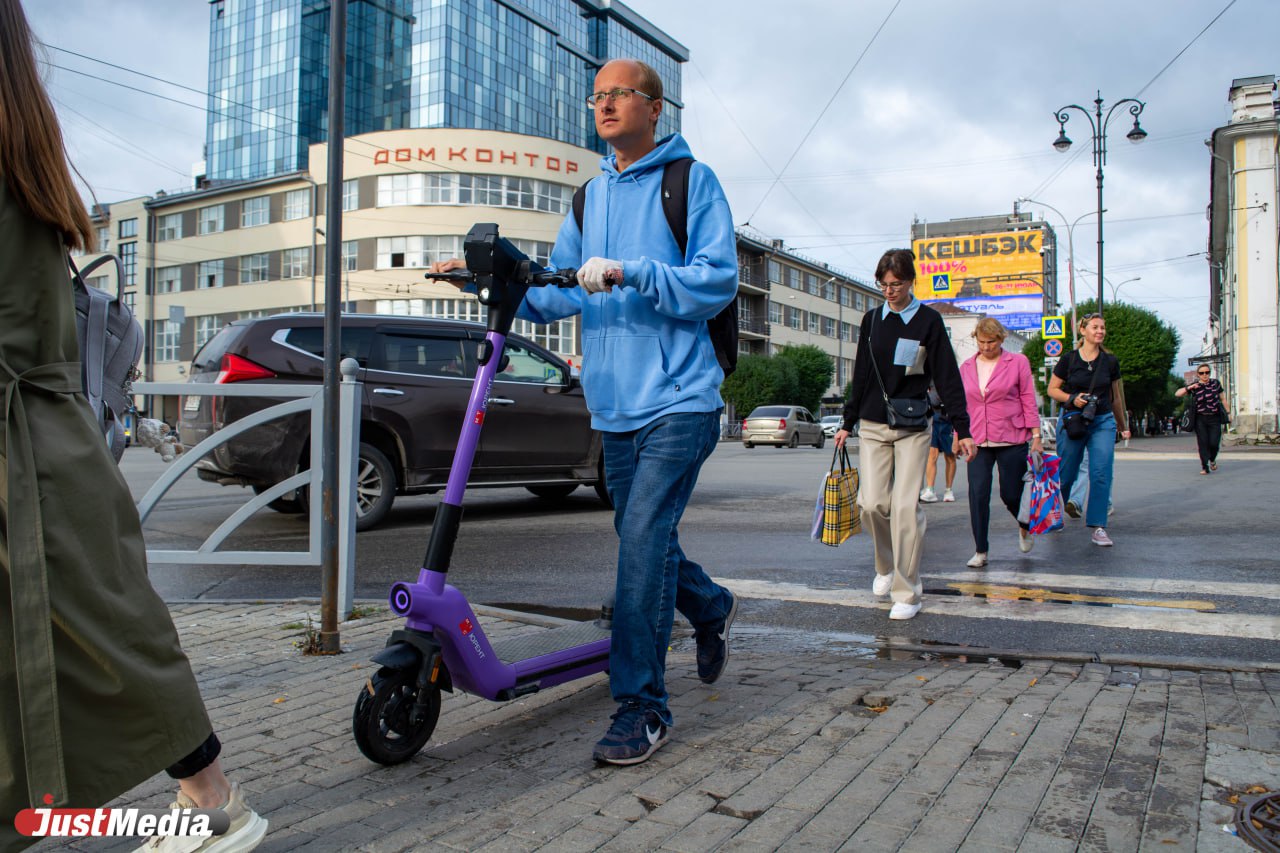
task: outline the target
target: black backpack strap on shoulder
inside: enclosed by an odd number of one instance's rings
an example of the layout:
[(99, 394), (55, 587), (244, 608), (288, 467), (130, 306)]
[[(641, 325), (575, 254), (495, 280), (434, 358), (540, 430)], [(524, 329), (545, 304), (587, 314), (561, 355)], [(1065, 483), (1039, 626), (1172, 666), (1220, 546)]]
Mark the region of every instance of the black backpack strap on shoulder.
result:
[(584, 218), (587, 186), (591, 183), (592, 178), (578, 187), (574, 194), (572, 201), (572, 207), (576, 223), (579, 228), (580, 234), (584, 233)]
[(694, 158), (681, 158), (665, 164), (662, 185), (662, 204), (665, 217), (683, 257), (687, 253), (688, 237), (687, 219), (689, 176)]

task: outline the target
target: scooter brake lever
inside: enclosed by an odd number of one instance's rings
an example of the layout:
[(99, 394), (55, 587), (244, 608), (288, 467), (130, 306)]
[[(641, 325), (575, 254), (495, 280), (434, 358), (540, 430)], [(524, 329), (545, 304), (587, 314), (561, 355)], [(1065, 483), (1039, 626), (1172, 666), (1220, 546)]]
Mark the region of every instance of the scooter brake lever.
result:
[(465, 282), (471, 282), (475, 280), (475, 274), (468, 270), (454, 270), (454, 271), (435, 273), (428, 272), (423, 274), (425, 279), (432, 280), (454, 281)]

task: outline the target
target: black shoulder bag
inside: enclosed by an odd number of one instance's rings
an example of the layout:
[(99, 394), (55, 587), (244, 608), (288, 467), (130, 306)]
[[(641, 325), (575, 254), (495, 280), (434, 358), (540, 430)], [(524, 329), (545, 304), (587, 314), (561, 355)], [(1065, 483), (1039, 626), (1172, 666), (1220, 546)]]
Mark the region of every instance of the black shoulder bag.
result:
[(906, 398), (889, 398), (875, 358), (874, 349), (874, 332), (877, 310), (872, 316), (871, 338), (868, 342), (868, 352), (871, 358), (872, 368), (879, 384), (886, 409), (886, 425), (893, 429), (915, 432), (922, 431), (928, 427), (928, 404), (926, 399)]

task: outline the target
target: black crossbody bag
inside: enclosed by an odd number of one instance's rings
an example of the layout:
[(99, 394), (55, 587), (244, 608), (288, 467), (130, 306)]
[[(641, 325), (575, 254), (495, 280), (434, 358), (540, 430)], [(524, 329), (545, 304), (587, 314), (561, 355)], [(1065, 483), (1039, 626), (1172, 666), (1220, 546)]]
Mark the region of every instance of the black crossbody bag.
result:
[(868, 352), (871, 357), (872, 368), (879, 384), (886, 409), (886, 424), (893, 429), (916, 432), (922, 431), (928, 427), (928, 417), (929, 407), (926, 399), (906, 398), (889, 398), (874, 355), (874, 332), (876, 315), (872, 314), (872, 337), (868, 344)]

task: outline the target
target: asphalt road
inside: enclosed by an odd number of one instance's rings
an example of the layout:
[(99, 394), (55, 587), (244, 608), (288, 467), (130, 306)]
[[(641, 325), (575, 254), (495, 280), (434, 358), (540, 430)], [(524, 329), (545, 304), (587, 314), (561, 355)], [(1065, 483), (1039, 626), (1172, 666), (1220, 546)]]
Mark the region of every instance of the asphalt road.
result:
[[(889, 637), (898, 642), (1184, 661), (1200, 658), (1280, 664), (1274, 482), (1280, 474), (1280, 453), (1226, 449), (1217, 475), (1199, 477), (1193, 441), (1184, 436), (1136, 440), (1118, 455), (1110, 550), (1093, 546), (1081, 520), (1040, 540), (1028, 556), (1017, 551), (1016, 525), (998, 504), (992, 510), (990, 565), (978, 573), (963, 566), (973, 551), (963, 462), (959, 467), (956, 503), (929, 505), (924, 558), (925, 608), (910, 622), (891, 622), (869, 590), (873, 572), (869, 537), (865, 533), (834, 549), (807, 538), (815, 498), (832, 450), (747, 448), (722, 442), (706, 465), (680, 530), (684, 550), (738, 592), (743, 601), (735, 643), (866, 649)], [(545, 501), (522, 490), (477, 490), (471, 493), (449, 580), (475, 602), (570, 616), (593, 612), (611, 588), (616, 547), (611, 517), (589, 488), (560, 501)], [(166, 599), (260, 600), (319, 596), (319, 568), (152, 565), (152, 580)], [(358, 537), (356, 598), (383, 599), (391, 582), (417, 576), (438, 497), (398, 498), (387, 523)], [(154, 511), (145, 528), (151, 548), (193, 548), (251, 493), (202, 483), (187, 475)], [(224, 545), (228, 549), (305, 550), (306, 528), (300, 518), (264, 511)], [(136, 448), (128, 451), (122, 466), (137, 498), (166, 467), (154, 453)]]

